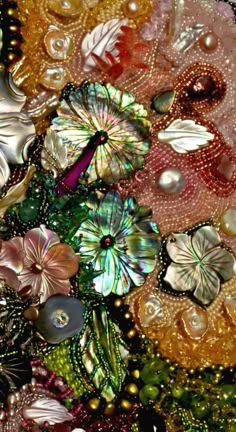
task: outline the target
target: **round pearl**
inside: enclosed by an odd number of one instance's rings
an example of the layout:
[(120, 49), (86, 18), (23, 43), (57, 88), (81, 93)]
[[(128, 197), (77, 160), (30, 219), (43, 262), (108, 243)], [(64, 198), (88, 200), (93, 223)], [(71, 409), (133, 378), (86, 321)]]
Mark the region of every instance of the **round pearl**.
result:
[(142, 14), (142, 11), (139, 2), (136, 0), (128, 0), (124, 3), (123, 7), (124, 13), (126, 17), (130, 18), (134, 18)]
[(177, 194), (181, 192), (185, 186), (185, 181), (184, 177), (182, 173), (179, 169), (175, 168), (166, 168), (160, 175), (157, 181), (157, 185), (160, 190), (166, 194), (169, 195)]
[(216, 50), (216, 49), (218, 45), (218, 39), (217, 35), (213, 32), (210, 31), (204, 34), (203, 34), (199, 40), (199, 44), (202, 50), (203, 50), (206, 52), (210, 52)]
[(229, 208), (228, 210), (221, 215), (220, 222), (220, 228), (226, 235), (231, 236), (235, 236), (236, 234), (236, 209), (232, 208)]

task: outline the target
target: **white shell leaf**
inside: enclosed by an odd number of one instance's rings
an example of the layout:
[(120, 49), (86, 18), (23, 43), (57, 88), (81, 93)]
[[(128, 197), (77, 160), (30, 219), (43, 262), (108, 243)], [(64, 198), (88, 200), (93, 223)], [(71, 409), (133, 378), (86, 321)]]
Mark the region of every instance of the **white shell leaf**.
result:
[(81, 47), (81, 51), (84, 58), (84, 63), (83, 67), (84, 71), (89, 71), (97, 65), (91, 54), (93, 53), (97, 55), (104, 60), (106, 60), (105, 54), (106, 50), (116, 56), (115, 44), (119, 35), (121, 34), (121, 27), (128, 23), (128, 19), (113, 19), (103, 23), (97, 25), (91, 32), (86, 34), (82, 42)]
[(67, 149), (65, 145), (62, 140), (57, 133), (50, 129), (48, 129), (44, 142), (44, 146), (42, 150), (41, 157), (41, 162), (44, 169), (53, 171), (55, 178), (59, 172), (64, 169), (68, 167), (67, 155)]
[(202, 125), (196, 124), (194, 120), (188, 119), (184, 120), (176, 119), (164, 130), (161, 130), (158, 134), (158, 138), (160, 142), (166, 143), (170, 145), (175, 152), (183, 154), (190, 152), (195, 151), (208, 146), (209, 142), (214, 138), (214, 135), (208, 131), (206, 127)]
[(0, 190), (5, 185), (10, 175), (10, 170), (6, 159), (3, 153), (0, 150)]
[(39, 399), (34, 402), (29, 406), (25, 407), (23, 411), (23, 415), (26, 420), (32, 420), (39, 425), (43, 425), (46, 421), (49, 425), (53, 425), (59, 423), (63, 423), (66, 421), (72, 421), (73, 417), (64, 406), (60, 404), (57, 400), (46, 398), (44, 399)]

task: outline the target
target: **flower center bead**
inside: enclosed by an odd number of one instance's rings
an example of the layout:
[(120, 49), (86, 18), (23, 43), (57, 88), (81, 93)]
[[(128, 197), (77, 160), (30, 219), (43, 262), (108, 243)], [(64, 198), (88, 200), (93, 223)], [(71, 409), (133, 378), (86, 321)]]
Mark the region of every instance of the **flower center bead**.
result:
[(58, 310), (54, 311), (51, 317), (53, 325), (57, 328), (64, 328), (69, 322), (69, 317), (64, 310), (60, 309), (56, 309)]
[(40, 274), (43, 270), (43, 269), (42, 265), (38, 263), (34, 263), (31, 267), (31, 271), (35, 274)]
[(102, 249), (107, 249), (111, 247), (115, 244), (115, 238), (110, 235), (106, 235), (108, 236), (104, 236), (100, 241), (100, 245)]
[(96, 131), (95, 133), (90, 139), (88, 146), (91, 147), (97, 148), (100, 145), (104, 145), (108, 141), (109, 137), (106, 131), (100, 130), (102, 131)]

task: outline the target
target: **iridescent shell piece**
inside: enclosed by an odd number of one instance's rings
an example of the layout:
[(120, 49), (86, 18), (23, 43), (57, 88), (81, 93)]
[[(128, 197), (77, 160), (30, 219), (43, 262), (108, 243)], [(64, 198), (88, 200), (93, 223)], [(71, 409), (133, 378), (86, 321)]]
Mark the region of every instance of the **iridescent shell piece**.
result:
[(113, 292), (119, 295), (122, 295), (128, 292), (132, 286), (140, 286), (144, 283), (146, 275), (154, 270), (157, 260), (157, 255), (160, 249), (158, 237), (158, 228), (155, 222), (151, 221), (151, 211), (146, 207), (140, 207), (136, 202), (134, 198), (130, 197), (123, 202), (118, 192), (108, 192), (91, 212), (89, 219), (82, 223), (79, 229), (75, 234), (77, 237), (81, 236), (80, 255), (82, 260), (90, 261), (94, 266), (95, 270), (102, 271), (102, 274), (94, 279), (95, 287), (96, 290), (106, 296)]
[(147, 137), (150, 126), (151, 125), (147, 118), (147, 112), (141, 104), (136, 103), (135, 98), (131, 93), (121, 91), (108, 83), (103, 84), (97, 83), (86, 83), (70, 92), (67, 100), (63, 99), (57, 111), (58, 117), (53, 119), (51, 128), (61, 137), (64, 143), (67, 148), (69, 165), (73, 164), (82, 154), (90, 149), (92, 140), (96, 133), (106, 133), (107, 139), (96, 146), (93, 157), (87, 171), (90, 182), (100, 179), (109, 184), (119, 181), (121, 179), (127, 178), (137, 169), (141, 168), (144, 164), (144, 155), (148, 153), (150, 147), (150, 143)]

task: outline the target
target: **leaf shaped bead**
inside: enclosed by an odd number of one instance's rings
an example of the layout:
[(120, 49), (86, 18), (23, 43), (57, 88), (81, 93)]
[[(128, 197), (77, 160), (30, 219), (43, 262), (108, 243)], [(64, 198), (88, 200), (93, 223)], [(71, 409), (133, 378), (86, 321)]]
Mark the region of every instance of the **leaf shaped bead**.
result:
[(196, 124), (194, 120), (190, 119), (175, 119), (165, 130), (161, 130), (158, 134), (158, 138), (160, 142), (169, 144), (175, 152), (183, 154), (201, 149), (209, 145), (209, 141), (214, 140), (214, 135), (208, 131), (206, 127), (202, 125)]
[(69, 421), (73, 419), (73, 417), (64, 406), (60, 404), (57, 400), (45, 398), (45, 399), (36, 400), (36, 401), (32, 403), (29, 407), (25, 407), (23, 411), (23, 415), (26, 420), (33, 420), (36, 424), (42, 425), (46, 422), (48, 422), (50, 426), (58, 423), (62, 423), (66, 421)]
[(127, 24), (129, 20), (125, 19), (120, 20), (118, 19), (112, 19), (105, 23), (102, 23), (95, 27), (91, 32), (86, 34), (82, 42), (81, 47), (81, 51), (84, 58), (85, 59), (83, 67), (84, 71), (89, 71), (97, 65), (92, 55), (95, 54), (105, 61), (106, 58), (104, 53), (109, 52), (114, 55), (116, 54), (115, 45), (118, 37), (121, 33), (121, 27)]
[(49, 129), (48, 128), (44, 143), (43, 149), (41, 155), (41, 162), (44, 169), (53, 171), (55, 178), (59, 171), (64, 169), (68, 166), (67, 157), (67, 149), (62, 140), (53, 130)]

